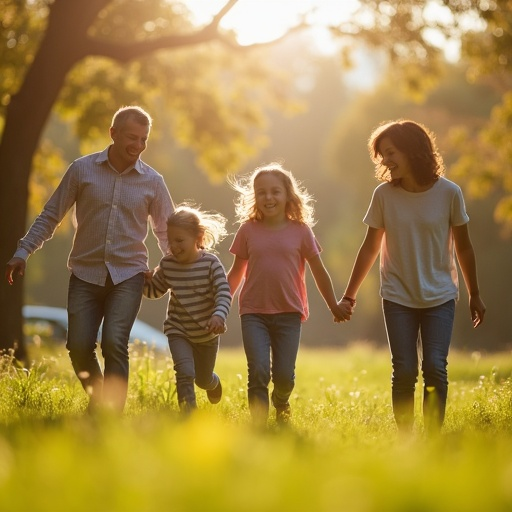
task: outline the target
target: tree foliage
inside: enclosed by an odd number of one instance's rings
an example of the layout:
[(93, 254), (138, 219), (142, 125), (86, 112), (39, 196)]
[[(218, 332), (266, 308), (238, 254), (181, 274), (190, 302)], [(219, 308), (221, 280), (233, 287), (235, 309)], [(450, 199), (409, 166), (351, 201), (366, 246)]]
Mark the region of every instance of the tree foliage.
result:
[[(51, 112), (71, 122), (85, 146), (104, 142), (112, 113), (122, 104), (138, 103), (152, 111), (172, 111), (172, 133), (178, 142), (193, 149), (200, 165), (212, 179), (220, 179), (256, 153), (265, 143), (266, 119), (263, 108), (294, 109), (285, 79), (268, 80), (270, 70), (258, 48), (240, 48), (234, 34), (219, 28), (220, 22), (238, 0), (228, 0), (207, 26), (195, 27), (183, 2), (162, 0), (0, 0), (2, 16), (0, 27), (0, 126), (2, 133), (0, 144), (0, 169), (3, 185), (0, 191), (0, 217), (13, 220), (0, 226), (0, 257), (6, 262), (25, 229), (30, 179), (34, 168), (52, 169), (50, 156), (57, 154), (41, 138)], [(349, 55), (356, 41), (363, 42), (388, 55), (394, 71), (392, 80), (418, 97), (432, 87), (440, 71), (441, 51), (431, 35), (436, 34), (445, 39), (459, 38), (464, 41), (464, 55), (472, 59), (474, 75), (499, 69), (509, 74), (510, 2), (503, 0), (434, 0), (427, 2), (408, 0), (361, 0), (359, 8), (347, 23), (329, 28), (344, 41), (345, 55)], [(0, 318), (3, 328), (0, 348), (8, 348), (21, 341), (21, 318), (22, 288), (19, 284), (11, 290), (4, 282), (0, 287)], [(508, 103), (504, 102), (502, 112), (495, 115), (496, 130), (491, 133), (506, 136), (509, 128), (502, 122), (507, 116)], [(484, 30), (466, 34), (467, 19), (481, 20)], [(509, 201), (500, 204), (498, 218), (507, 218)], [(498, 143), (499, 136), (480, 138), (481, 145)], [(432, 15), (432, 4), (442, 10), (443, 17)], [(56, 159), (54, 169), (62, 163)]]
[[(73, 123), (79, 136), (88, 141), (105, 140), (112, 114), (120, 105), (138, 103), (152, 111), (162, 109), (174, 112), (174, 135), (180, 142), (196, 150), (200, 164), (211, 177), (223, 176), (253, 154), (266, 141), (261, 135), (265, 129), (264, 105), (280, 108), (293, 108), (284, 81), (273, 80), (271, 87), (266, 79), (269, 73), (264, 59), (238, 46), (233, 35), (219, 29), (219, 22), (237, 1), (229, 0), (207, 26), (194, 28), (182, 3), (157, 0), (1, 0), (2, 20), (0, 27), (2, 67), (0, 86), (2, 133), (0, 144), (0, 169), (4, 186), (0, 190), (0, 217), (13, 219), (10, 224), (2, 223), (0, 230), (2, 261), (9, 261), (18, 239), (24, 234), (27, 211), (29, 183), (33, 168), (44, 159), (45, 165), (51, 163), (49, 148), (40, 138), (52, 110)], [(0, 287), (0, 317), (3, 328), (0, 348), (8, 348), (19, 342), (18, 356), (24, 358), (21, 333), (22, 288), (20, 282), (10, 290), (3, 281)]]
[(501, 103), (494, 108), (488, 121), (476, 131), (466, 127), (459, 127), (452, 135), (454, 143), (461, 155), (455, 169), (459, 176), (464, 176), (467, 180), (471, 194), (475, 197), (484, 197), (493, 194), (498, 198), (494, 214), (495, 220), (504, 227), (502, 231), (505, 237), (512, 237), (512, 152), (510, 148), (510, 141), (512, 137), (512, 95), (510, 91), (512, 84), (512, 3), (508, 0), (497, 0), (490, 2), (471, 2), (471, 8), (477, 9), (485, 25), (484, 30), (470, 32), (463, 37), (462, 54), (469, 62), (468, 77), (471, 81), (484, 80), (491, 81), (497, 89), (503, 92)]

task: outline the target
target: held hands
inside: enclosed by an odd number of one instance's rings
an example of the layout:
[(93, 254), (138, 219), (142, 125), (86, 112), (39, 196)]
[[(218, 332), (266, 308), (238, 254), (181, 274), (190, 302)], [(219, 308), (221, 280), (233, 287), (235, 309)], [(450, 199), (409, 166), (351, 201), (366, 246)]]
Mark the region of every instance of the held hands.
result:
[(150, 283), (155, 272), (158, 268), (157, 266), (154, 270), (151, 270), (151, 269), (144, 272), (144, 280), (145, 284), (150, 284)]
[(470, 297), (469, 304), (472, 322), (474, 328), (478, 327), (483, 321), (486, 310), (486, 307), (479, 295)]
[(350, 320), (353, 313), (355, 309), (355, 301), (353, 305), (348, 299), (342, 298), (337, 304), (336, 309), (330, 309), (334, 316), (334, 322), (337, 323), (345, 322)]
[(23, 278), (25, 271), (26, 265), (26, 261), (22, 258), (14, 257), (7, 263), (6, 267), (5, 276), (9, 285), (12, 285), (17, 275)]
[(217, 315), (213, 315), (209, 320), (207, 323), (206, 328), (208, 332), (213, 333), (218, 335), (226, 332), (227, 328), (224, 321), (221, 317)]

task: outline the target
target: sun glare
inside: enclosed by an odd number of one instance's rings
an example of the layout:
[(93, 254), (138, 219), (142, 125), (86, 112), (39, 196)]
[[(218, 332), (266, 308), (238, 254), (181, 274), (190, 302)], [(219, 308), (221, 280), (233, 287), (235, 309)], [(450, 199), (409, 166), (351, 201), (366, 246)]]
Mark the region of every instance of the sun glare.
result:
[[(245, 45), (269, 41), (277, 38), (284, 34), (289, 28), (297, 24), (303, 14), (307, 13), (307, 20), (311, 25), (334, 24), (346, 20), (359, 4), (358, 0), (240, 0), (225, 17), (220, 25), (227, 29), (232, 29), (236, 32), (239, 43)], [(184, 0), (184, 4), (191, 10), (198, 23), (207, 23), (216, 12), (225, 4), (227, 0)], [(320, 46), (326, 42), (322, 40), (322, 36), (318, 31), (317, 41)]]

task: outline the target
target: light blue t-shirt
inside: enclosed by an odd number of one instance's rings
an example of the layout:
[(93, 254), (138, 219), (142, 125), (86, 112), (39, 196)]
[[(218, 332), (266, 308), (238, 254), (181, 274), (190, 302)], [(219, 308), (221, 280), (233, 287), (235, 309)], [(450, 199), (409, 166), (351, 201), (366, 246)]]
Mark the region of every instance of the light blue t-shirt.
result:
[(458, 299), (459, 291), (452, 227), (465, 224), (469, 221), (460, 187), (454, 183), (442, 177), (428, 190), (418, 193), (408, 192), (401, 187), (385, 183), (378, 186), (375, 190), (368, 210), (364, 218), (364, 223), (373, 228), (384, 228), (385, 232), (382, 242), (380, 259), (381, 295), (384, 299), (414, 308), (423, 308), (436, 306), (452, 299)]

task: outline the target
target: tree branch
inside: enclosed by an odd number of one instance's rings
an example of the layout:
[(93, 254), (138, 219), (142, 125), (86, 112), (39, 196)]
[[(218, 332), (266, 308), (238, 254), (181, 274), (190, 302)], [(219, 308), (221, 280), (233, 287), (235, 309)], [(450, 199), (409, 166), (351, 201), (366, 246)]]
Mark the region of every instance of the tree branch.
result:
[(84, 48), (85, 54), (105, 57), (122, 62), (127, 62), (158, 50), (195, 46), (212, 41), (218, 41), (233, 50), (240, 51), (245, 51), (272, 46), (287, 38), (292, 34), (309, 26), (304, 20), (297, 25), (291, 28), (283, 35), (271, 41), (246, 45), (240, 45), (231, 38), (219, 31), (219, 23), (224, 15), (236, 4), (238, 0), (230, 0), (220, 12), (216, 14), (211, 23), (195, 33), (178, 35), (173, 35), (129, 43), (115, 43), (103, 40), (89, 38)]
[(219, 25), (223, 18), (236, 4), (239, 0), (229, 0), (219, 12), (215, 15), (210, 23), (200, 30), (194, 33), (190, 34), (175, 35), (135, 42), (129, 44), (113, 43), (108, 41), (91, 38), (87, 39), (86, 50), (84, 47), (85, 55), (92, 55), (108, 57), (118, 61), (125, 62), (142, 56), (149, 53), (162, 49), (176, 48), (197, 45), (214, 40), (222, 40), (219, 30)]
[(212, 27), (211, 28), (215, 27), (216, 31), (221, 21), (224, 17), (234, 6), (238, 1), (239, 0), (229, 0), (227, 4), (214, 16), (211, 22), (207, 27), (208, 28)]

